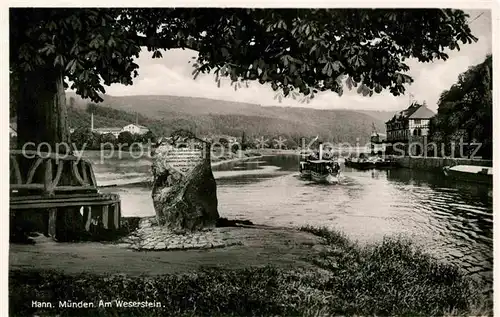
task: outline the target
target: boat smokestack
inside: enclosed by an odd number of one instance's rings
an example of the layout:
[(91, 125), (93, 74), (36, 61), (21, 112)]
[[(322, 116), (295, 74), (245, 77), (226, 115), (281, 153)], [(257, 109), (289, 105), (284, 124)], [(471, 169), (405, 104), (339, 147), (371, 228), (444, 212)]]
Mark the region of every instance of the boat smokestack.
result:
[(323, 145), (321, 141), (319, 144), (319, 160), (322, 160), (323, 154)]

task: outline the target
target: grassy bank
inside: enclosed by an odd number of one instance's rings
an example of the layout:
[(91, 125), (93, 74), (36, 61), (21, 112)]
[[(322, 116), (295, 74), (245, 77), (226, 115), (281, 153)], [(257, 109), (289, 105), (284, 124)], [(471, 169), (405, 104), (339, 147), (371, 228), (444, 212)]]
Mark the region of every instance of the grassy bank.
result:
[(370, 314), (385, 315), (472, 315), (476, 316), (492, 314), (492, 302), (484, 293), (485, 286), (469, 277), (456, 266), (439, 262), (414, 245), (409, 240), (402, 238), (386, 238), (381, 242), (365, 246), (361, 246), (347, 238), (343, 233), (322, 228), (305, 227), (301, 229), (323, 237), (329, 247), (312, 261), (318, 266), (335, 274), (328, 282), (328, 290), (338, 294), (346, 305), (342, 310), (364, 315)]
[[(242, 315), (265, 316), (275, 315), (290, 316), (373, 315), (410, 315), (414, 316), (447, 315), (478, 315), (489, 312), (491, 308), (479, 291), (479, 286), (455, 267), (439, 263), (413, 247), (405, 240), (386, 239), (381, 243), (369, 246), (359, 246), (338, 232), (308, 227), (301, 229), (324, 238), (324, 244), (319, 255), (308, 259), (316, 264), (316, 271), (270, 267), (235, 268), (231, 269), (213, 268), (200, 270), (187, 274), (175, 274), (135, 277), (120, 275), (101, 276), (93, 274), (65, 275), (55, 271), (14, 270), (10, 272), (9, 280), (11, 316), (26, 316), (35, 314), (50, 316), (234, 316)], [(152, 308), (119, 308), (115, 306), (107, 308), (98, 308), (98, 300), (109, 301), (159, 301), (164, 307)], [(94, 302), (97, 307), (86, 309), (58, 308), (59, 300)], [(32, 307), (32, 300), (44, 301), (53, 303), (53, 308), (36, 309)]]

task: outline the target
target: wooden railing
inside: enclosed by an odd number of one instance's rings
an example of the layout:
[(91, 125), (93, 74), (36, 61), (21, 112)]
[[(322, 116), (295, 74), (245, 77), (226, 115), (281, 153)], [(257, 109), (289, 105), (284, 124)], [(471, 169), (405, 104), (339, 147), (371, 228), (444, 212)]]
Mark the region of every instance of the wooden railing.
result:
[(98, 191), (94, 173), (90, 162), (71, 155), (67, 156), (47, 153), (38, 153), (34, 151), (30, 151), (10, 150), (10, 181), (11, 195), (31, 190), (38, 191), (47, 196), (52, 196), (57, 192), (70, 192), (79, 191), (96, 192)]
[(103, 194), (99, 192), (91, 163), (78, 157), (70, 155), (62, 155), (29, 151), (10, 150), (10, 203), (11, 217), (16, 217), (19, 212), (31, 214), (34, 210), (44, 211), (48, 219), (48, 228), (42, 229), (55, 239), (58, 232), (65, 231), (64, 216), (74, 212), (73, 217), (83, 221), (84, 231), (90, 231), (91, 224), (98, 225), (107, 230), (117, 230), (120, 226), (121, 207), (119, 194)]

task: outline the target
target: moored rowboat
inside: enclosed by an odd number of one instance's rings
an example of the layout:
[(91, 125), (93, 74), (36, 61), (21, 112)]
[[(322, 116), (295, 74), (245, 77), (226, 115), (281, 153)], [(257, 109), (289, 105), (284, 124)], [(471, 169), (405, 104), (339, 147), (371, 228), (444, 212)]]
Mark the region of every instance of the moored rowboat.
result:
[(350, 167), (358, 169), (364, 169), (362, 170), (375, 168), (375, 163), (367, 160), (365, 159), (360, 159), (356, 158), (350, 159), (352, 158), (347, 158), (344, 163), (346, 167)]
[(444, 174), (448, 177), (454, 179), (463, 181), (479, 183), (488, 184), (493, 184), (493, 168), (491, 167), (476, 166), (468, 165), (459, 165), (451, 167), (446, 165), (443, 169)]
[(378, 169), (384, 169), (397, 167), (397, 163), (392, 160), (385, 158), (349, 158), (345, 158), (345, 166), (354, 168), (362, 170), (373, 169), (373, 168)]

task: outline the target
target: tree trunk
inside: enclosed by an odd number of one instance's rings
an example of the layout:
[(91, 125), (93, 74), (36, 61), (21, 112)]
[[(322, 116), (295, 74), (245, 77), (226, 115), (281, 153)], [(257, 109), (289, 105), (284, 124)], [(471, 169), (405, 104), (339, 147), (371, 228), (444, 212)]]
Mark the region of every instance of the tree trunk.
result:
[[(40, 69), (26, 74), (19, 80), (19, 87), (16, 104), (17, 114), (18, 149), (35, 150), (42, 152), (61, 153), (59, 154), (72, 153), (68, 124), (66, 102), (64, 87), (64, 79), (61, 72), (53, 69)], [(45, 216), (50, 218), (50, 234), (57, 240), (76, 240), (81, 232), (67, 229), (79, 227), (82, 221), (78, 208), (70, 207), (68, 208), (48, 209)], [(20, 163), (21, 172), (26, 174), (30, 167)], [(70, 180), (71, 175), (62, 175), (60, 184)], [(64, 216), (66, 223), (60, 221), (56, 214)]]
[[(17, 107), (17, 118), (18, 148), (22, 148), (27, 142), (32, 142), (37, 146), (42, 143), (50, 145), (52, 151), (56, 151), (56, 145), (63, 143), (69, 147), (60, 147), (61, 152), (68, 149), (71, 153), (69, 131), (67, 120), (67, 113), (65, 93), (63, 83), (63, 77), (60, 71), (43, 69), (27, 73), (19, 82), (19, 93)], [(48, 151), (49, 149), (44, 146), (41, 150)], [(33, 149), (32, 145), (25, 147), (28, 149)]]

